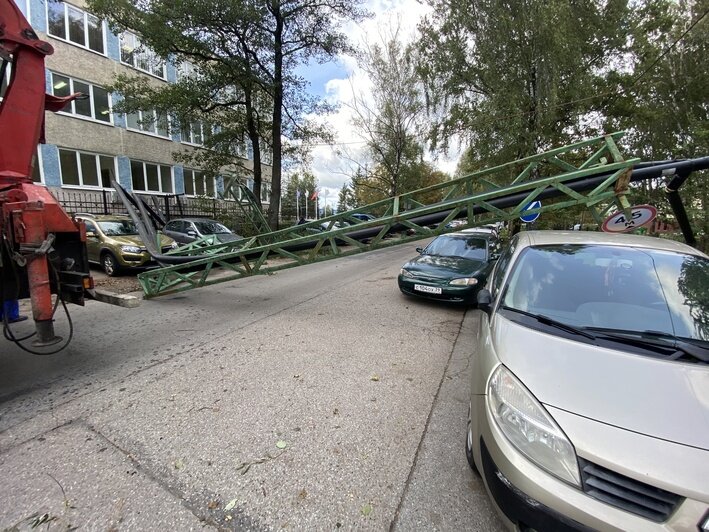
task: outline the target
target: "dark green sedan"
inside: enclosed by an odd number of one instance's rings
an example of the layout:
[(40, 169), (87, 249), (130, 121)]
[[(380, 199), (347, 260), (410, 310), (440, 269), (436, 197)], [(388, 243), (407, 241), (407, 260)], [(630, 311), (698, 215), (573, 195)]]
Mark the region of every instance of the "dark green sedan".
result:
[(403, 294), (444, 301), (469, 304), (475, 304), (477, 292), (484, 286), (497, 258), (497, 240), (493, 235), (461, 232), (438, 236), (424, 249), (416, 248), (420, 255), (404, 264), (398, 277), (399, 287)]

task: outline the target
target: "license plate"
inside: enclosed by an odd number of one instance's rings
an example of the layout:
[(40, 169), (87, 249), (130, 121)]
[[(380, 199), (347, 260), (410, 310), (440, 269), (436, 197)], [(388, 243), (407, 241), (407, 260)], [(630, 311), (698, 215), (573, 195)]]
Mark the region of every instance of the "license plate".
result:
[(415, 284), (414, 286), (414, 290), (427, 293), (436, 294), (441, 294), (443, 290), (439, 287), (435, 287), (423, 285)]

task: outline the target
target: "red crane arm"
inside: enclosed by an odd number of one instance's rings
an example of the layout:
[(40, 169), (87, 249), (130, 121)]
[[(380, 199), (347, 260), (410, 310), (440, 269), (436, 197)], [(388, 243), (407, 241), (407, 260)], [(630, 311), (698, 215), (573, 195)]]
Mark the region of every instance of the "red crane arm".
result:
[[(62, 340), (54, 335), (53, 324), (52, 290), (62, 290), (57, 281), (53, 286), (56, 275), (50, 277), (47, 255), (50, 249), (62, 256), (62, 249), (54, 245), (56, 234), (62, 234), (61, 242), (76, 241), (83, 245), (85, 257), (85, 233), (83, 225), (74, 221), (61, 207), (46, 187), (34, 184), (31, 177), (37, 146), (43, 139), (45, 110), (58, 111), (80, 94), (75, 94), (63, 99), (45, 94), (45, 57), (53, 53), (52, 45), (40, 39), (12, 0), (0, 0), (0, 60), (4, 71), (8, 64), (12, 65), (10, 79), (0, 107), (0, 232), (9, 250), (5, 250), (5, 269), (9, 257), (25, 256), (13, 268), (26, 268), (26, 276), (37, 333), (34, 344), (41, 347), (54, 344)], [(77, 297), (78, 302), (83, 303), (83, 297)]]

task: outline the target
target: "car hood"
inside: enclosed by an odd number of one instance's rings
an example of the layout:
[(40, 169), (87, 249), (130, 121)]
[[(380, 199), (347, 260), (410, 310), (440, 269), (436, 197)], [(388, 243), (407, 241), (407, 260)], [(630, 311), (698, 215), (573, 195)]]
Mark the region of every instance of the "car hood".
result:
[(479, 260), (473, 260), (459, 257), (428, 255), (423, 254), (406, 263), (403, 267), (413, 273), (417, 273), (436, 278), (448, 278), (452, 275), (468, 276), (477, 272), (483, 268), (485, 263)]
[(667, 361), (569, 340), (519, 325), (498, 314), (495, 318), (492, 331), (492, 343), (499, 360), (517, 376), (540, 402), (600, 422), (649, 436), (699, 448), (709, 450), (709, 365)]
[(138, 235), (125, 235), (121, 236), (110, 236), (109, 238), (114, 241), (120, 245), (129, 245), (141, 247), (145, 247), (142, 240)]

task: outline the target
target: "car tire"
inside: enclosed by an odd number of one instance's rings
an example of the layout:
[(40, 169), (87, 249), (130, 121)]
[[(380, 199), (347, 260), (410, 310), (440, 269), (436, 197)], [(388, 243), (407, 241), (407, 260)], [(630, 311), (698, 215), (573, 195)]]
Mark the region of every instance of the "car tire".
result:
[(480, 477), (480, 473), (475, 463), (474, 458), (472, 447), (475, 437), (473, 433), (471, 425), (470, 407), (469, 405), (469, 409), (466, 430), (465, 452), (468, 463), (470, 467), (475, 474)]
[(104, 271), (108, 276), (112, 277), (117, 275), (120, 269), (116, 258), (112, 253), (107, 251), (102, 254), (100, 260), (101, 266)]

